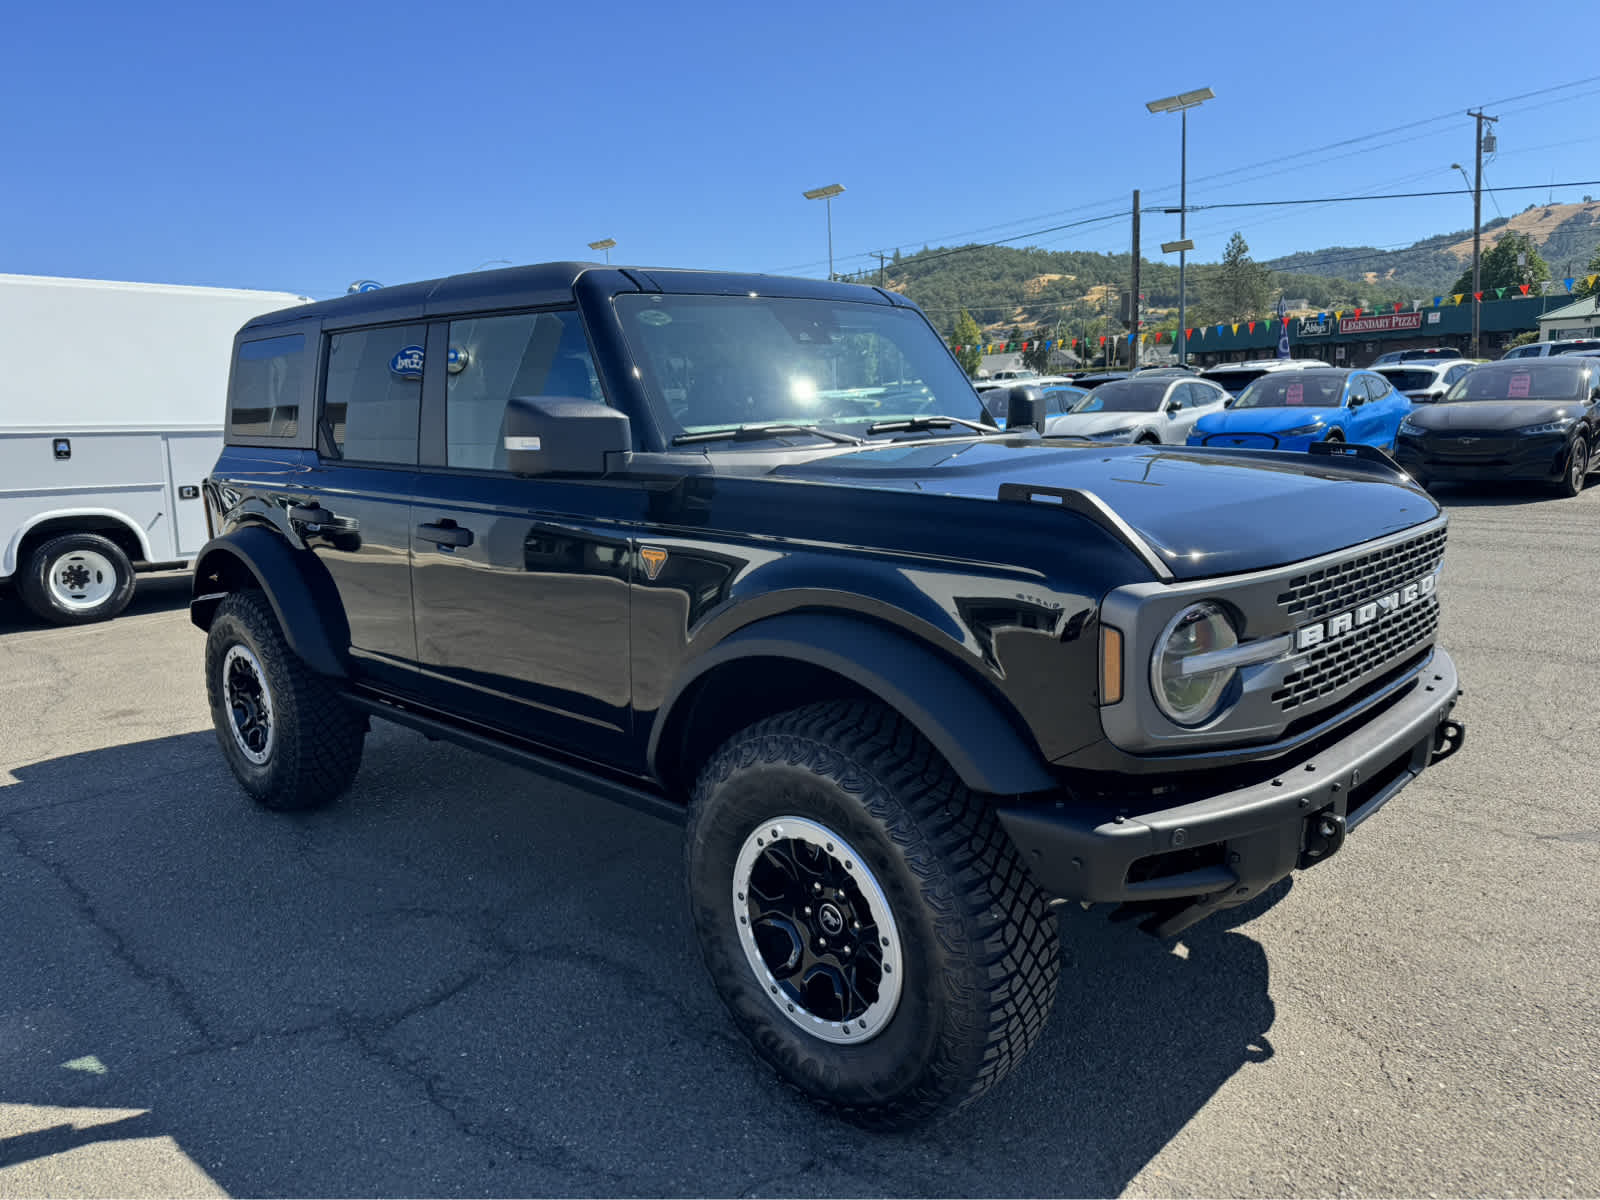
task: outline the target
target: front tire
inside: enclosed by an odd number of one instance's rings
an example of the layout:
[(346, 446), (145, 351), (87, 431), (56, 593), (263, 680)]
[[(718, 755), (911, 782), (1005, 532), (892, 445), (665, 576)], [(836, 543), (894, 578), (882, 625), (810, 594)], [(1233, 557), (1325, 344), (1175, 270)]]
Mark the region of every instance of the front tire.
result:
[(37, 617), (54, 624), (73, 625), (107, 620), (121, 613), (130, 602), (136, 585), (132, 565), (124, 551), (113, 541), (94, 533), (71, 533), (51, 539), (37, 548), (31, 555), (19, 581), (22, 600)]
[(219, 605), (207, 636), (205, 663), (208, 696), (219, 746), (242, 787), (259, 805), (276, 810), (310, 809), (327, 804), (348, 789), (360, 764), (366, 721), (324, 679), (313, 672), (289, 649), (266, 598), (258, 590), (232, 593)]
[(690, 810), (686, 852), (691, 911), (707, 967), (730, 1013), (755, 1050), (782, 1078), (817, 1102), (871, 1128), (903, 1128), (961, 1108), (1004, 1077), (1042, 1032), (1053, 1003), (1060, 963), (1056, 920), (991, 811), (903, 718), (877, 704), (841, 701), (812, 705), (759, 722), (732, 738), (715, 754), (700, 776)]
[(1580, 434), (1575, 437), (1561, 482), (1557, 486), (1559, 493), (1565, 497), (1576, 497), (1582, 492), (1588, 473), (1589, 449), (1585, 438)]

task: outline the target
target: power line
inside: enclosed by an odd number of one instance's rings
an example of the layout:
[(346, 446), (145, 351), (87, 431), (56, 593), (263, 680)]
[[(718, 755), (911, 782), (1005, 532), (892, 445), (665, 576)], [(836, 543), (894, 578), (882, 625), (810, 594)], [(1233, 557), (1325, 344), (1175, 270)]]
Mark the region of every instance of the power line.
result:
[[(1189, 205), (1189, 211), (1317, 205), (1366, 201), (1429, 198), (1470, 195), (1468, 188), (1432, 191), (1304, 198), (1283, 200), (1223, 202), (1203, 205)], [(1483, 190), (1499, 192), (1530, 191), (1600, 185), (1599, 180), (1508, 186)], [(1167, 207), (1145, 207), (1144, 212), (1163, 212), (1176, 211)]]

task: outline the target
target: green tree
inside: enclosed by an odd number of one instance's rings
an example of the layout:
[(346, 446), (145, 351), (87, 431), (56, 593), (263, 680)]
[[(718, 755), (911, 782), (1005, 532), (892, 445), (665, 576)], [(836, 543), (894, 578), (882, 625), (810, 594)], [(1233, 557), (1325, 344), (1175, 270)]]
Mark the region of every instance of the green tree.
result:
[(1023, 362), (1026, 367), (1042, 374), (1048, 373), (1051, 351), (1045, 348), (1044, 343), (1055, 336), (1050, 326), (1039, 326), (1029, 338), (1029, 347), (1023, 354)]
[(1574, 285), (1572, 295), (1574, 299), (1586, 298), (1600, 293), (1600, 278), (1596, 278), (1596, 286), (1591, 287), (1587, 282), (1587, 277), (1593, 275), (1600, 275), (1600, 248), (1597, 248), (1585, 267), (1583, 275)]
[(1250, 258), (1248, 243), (1237, 230), (1229, 240), (1215, 280), (1217, 306), (1220, 311), (1219, 320), (1246, 321), (1265, 316), (1270, 294), (1270, 272)]
[(982, 331), (976, 321), (966, 309), (962, 307), (954, 328), (951, 345), (962, 368), (971, 377), (975, 377), (982, 357), (980, 344), (983, 340)]
[[(1523, 234), (1507, 233), (1480, 258), (1480, 289), (1490, 294), (1496, 288), (1513, 288), (1521, 284), (1537, 285), (1550, 278), (1550, 271), (1531, 239)], [(1470, 264), (1449, 290), (1449, 294), (1463, 293), (1469, 296), (1472, 291), (1472, 273)], [(1526, 262), (1519, 265), (1518, 254), (1526, 254)]]

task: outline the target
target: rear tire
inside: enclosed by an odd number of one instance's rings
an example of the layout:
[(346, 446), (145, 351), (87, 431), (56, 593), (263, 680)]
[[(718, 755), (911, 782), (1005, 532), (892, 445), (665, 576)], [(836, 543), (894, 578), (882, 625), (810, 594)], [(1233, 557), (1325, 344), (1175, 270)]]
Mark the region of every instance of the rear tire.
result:
[(242, 787), (259, 805), (276, 810), (310, 809), (327, 804), (349, 789), (361, 761), (366, 722), (324, 678), (314, 673), (289, 649), (266, 598), (258, 590), (231, 593), (218, 607), (207, 637), (205, 663), (208, 696), (219, 746)]
[(26, 606), (40, 619), (56, 624), (73, 625), (107, 620), (121, 613), (131, 600), (135, 586), (133, 567), (126, 554), (115, 542), (93, 533), (71, 533), (49, 540), (34, 550), (19, 578), (19, 591)]
[(725, 1005), (753, 1048), (784, 1080), (825, 1107), (869, 1128), (904, 1128), (960, 1109), (1003, 1078), (1041, 1034), (1053, 1003), (1059, 969), (1058, 923), (987, 804), (967, 789), (927, 742), (900, 716), (875, 703), (841, 701), (811, 705), (759, 722), (733, 737), (708, 762), (695, 787), (685, 844), (691, 909), (706, 965)]

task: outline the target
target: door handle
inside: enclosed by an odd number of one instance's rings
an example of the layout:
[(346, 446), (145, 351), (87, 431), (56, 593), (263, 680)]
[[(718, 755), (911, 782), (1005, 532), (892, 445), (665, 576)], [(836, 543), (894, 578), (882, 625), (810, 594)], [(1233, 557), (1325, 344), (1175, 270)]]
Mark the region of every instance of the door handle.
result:
[(318, 504), (310, 506), (293, 505), (288, 508), (288, 516), (290, 520), (310, 525), (331, 525), (337, 522), (336, 515)]
[(453, 521), (446, 519), (439, 522), (420, 525), (417, 531), (420, 538), (440, 546), (465, 547), (472, 545), (474, 536), (470, 530), (457, 526)]

